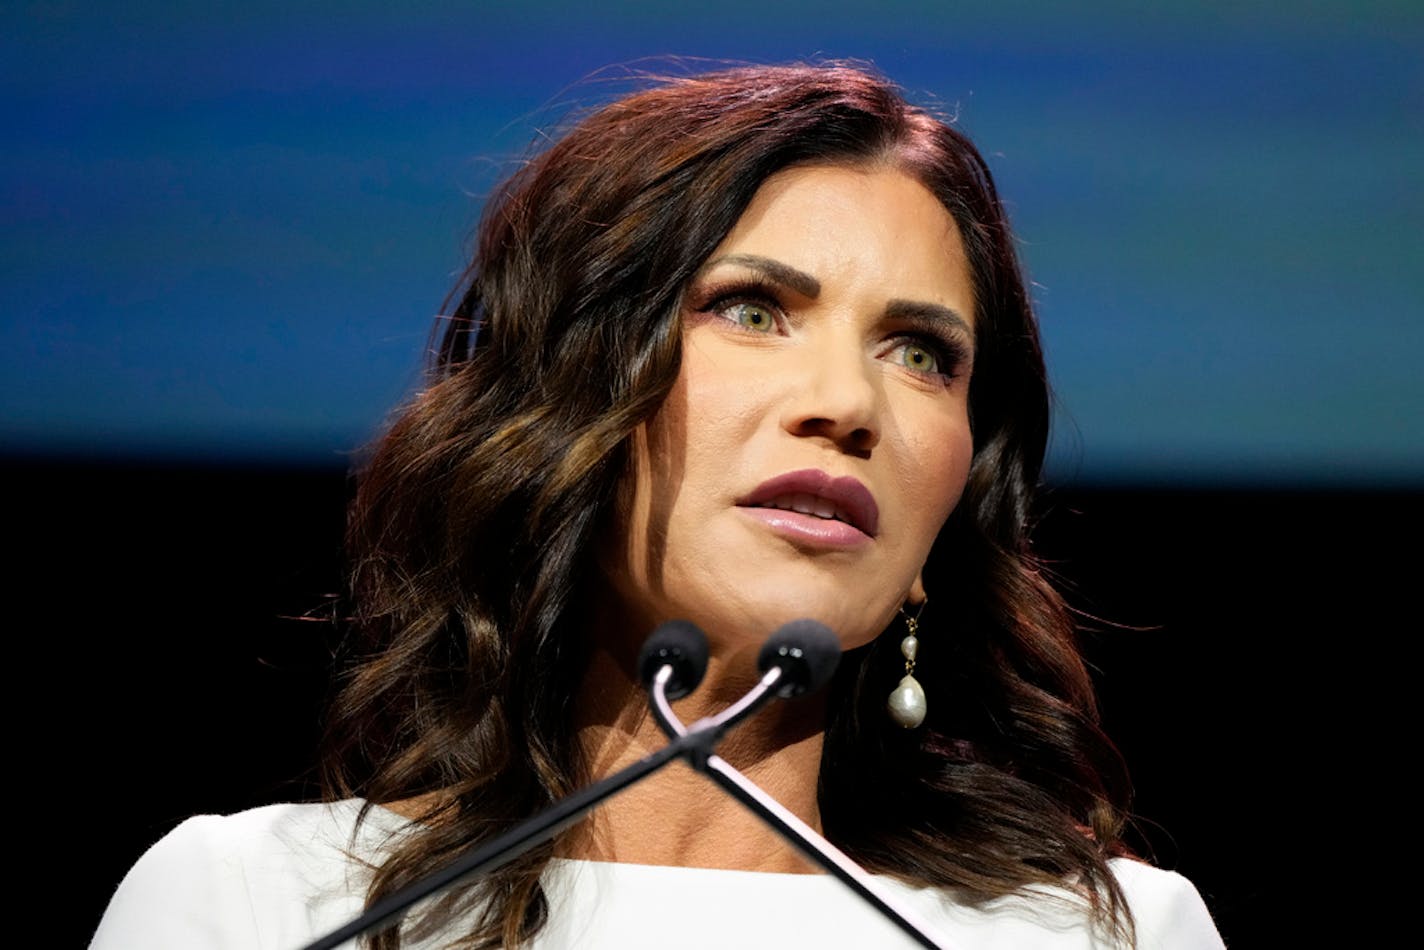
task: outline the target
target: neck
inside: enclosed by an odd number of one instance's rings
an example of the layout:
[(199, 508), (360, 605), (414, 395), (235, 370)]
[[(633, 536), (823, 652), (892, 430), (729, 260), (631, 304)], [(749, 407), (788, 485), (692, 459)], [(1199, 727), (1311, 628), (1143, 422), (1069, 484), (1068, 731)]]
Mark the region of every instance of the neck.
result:
[[(676, 761), (604, 803), (560, 843), (562, 856), (629, 863), (805, 873), (811, 867), (751, 812), (685, 763)], [(771, 703), (732, 731), (716, 752), (812, 827), (820, 829), (817, 795), (824, 708), (813, 699)], [(667, 741), (648, 708), (648, 698), (626, 664), (607, 652), (595, 652), (575, 707), (576, 736), (588, 782), (600, 779), (662, 747)], [(686, 723), (717, 712), (744, 694), (756, 678), (731, 670), (752, 668), (748, 656), (723, 659), (714, 656), (702, 685), (692, 695), (673, 705), (676, 713)]]

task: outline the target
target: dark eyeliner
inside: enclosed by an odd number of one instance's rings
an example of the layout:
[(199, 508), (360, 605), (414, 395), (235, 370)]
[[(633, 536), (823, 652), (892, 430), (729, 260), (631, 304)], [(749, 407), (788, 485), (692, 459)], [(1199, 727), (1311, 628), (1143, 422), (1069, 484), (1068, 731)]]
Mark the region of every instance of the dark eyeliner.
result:
[(697, 312), (713, 313), (721, 306), (739, 302), (750, 302), (768, 304), (779, 313), (783, 310), (775, 287), (767, 282), (751, 278), (745, 278), (712, 283), (699, 289), (694, 299), (700, 301), (691, 308)]

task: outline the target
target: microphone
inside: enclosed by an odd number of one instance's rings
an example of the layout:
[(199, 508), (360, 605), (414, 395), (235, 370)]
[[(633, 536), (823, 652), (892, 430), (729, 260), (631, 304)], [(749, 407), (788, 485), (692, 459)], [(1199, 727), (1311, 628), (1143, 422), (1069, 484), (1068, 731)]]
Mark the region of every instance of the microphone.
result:
[[(671, 740), (685, 740), (687, 760), (700, 771), (724, 734), (775, 698), (792, 698), (818, 690), (828, 683), (838, 663), (840, 652), (839, 641), (825, 625), (810, 619), (797, 619), (782, 625), (765, 642), (759, 653), (758, 665), (763, 677), (749, 692), (717, 714), (685, 726), (673, 712), (668, 702), (672, 662), (655, 659), (663, 650), (645, 648), (642, 675), (650, 696), (650, 707), (659, 726)], [(700, 636), (701, 631), (684, 622)]]
[(697, 625), (685, 620), (673, 620), (662, 623), (648, 638), (641, 649), (638, 663), (641, 681), (645, 689), (651, 690), (655, 678), (664, 666), (672, 666), (672, 673), (664, 688), (666, 698), (675, 700), (687, 695), (697, 688), (706, 672), (709, 651), (706, 635)]
[[(757, 816), (803, 856), (840, 881), (906, 935), (928, 950), (947, 950), (909, 906), (903, 906), (857, 863), (708, 748), (694, 751), (687, 757), (690, 764)], [(764, 677), (753, 691), (714, 720), (716, 735), (760, 706), (772, 695), (788, 699), (821, 689), (830, 681), (840, 658), (840, 642), (826, 626), (808, 618), (785, 623), (773, 633), (761, 649), (757, 663)], [(663, 727), (672, 735), (680, 725), (668, 711), (672, 721)]]
[[(684, 726), (666, 703), (666, 688), (677, 674), (668, 674), (675, 661), (661, 659), (661, 647), (644, 650), (643, 677), (650, 693), (651, 709), (659, 724), (692, 768), (701, 772), (770, 827), (802, 855), (841, 882), (923, 948), (938, 950), (945, 948), (915, 916), (854, 861), (715, 753), (715, 746), (727, 730), (776, 697), (793, 698), (821, 689), (831, 680), (841, 654), (838, 638), (823, 624), (807, 618), (783, 623), (766, 641), (757, 656), (762, 678), (751, 691), (718, 715)], [(679, 626), (678, 636), (686, 635)]]
[(810, 692), (816, 692), (829, 682), (837, 666), (841, 653), (839, 641), (826, 625), (811, 619), (797, 619), (782, 625), (766, 641), (758, 655), (758, 669), (765, 674), (775, 667), (782, 669), (782, 676), (775, 685), (776, 695), (782, 698), (792, 698)]
[(700, 684), (708, 664), (708, 644), (704, 632), (690, 621), (670, 621), (659, 626), (645, 643), (638, 660), (640, 678), (650, 694), (652, 713), (672, 741), (637, 762), (566, 797), (544, 811), (472, 849), (442, 869), (397, 891), (342, 927), (307, 945), (303, 950), (329, 950), (400, 917), (409, 906), (468, 877), (492, 871), (580, 820), (592, 808), (677, 758), (683, 758), (773, 828), (806, 857), (835, 876), (924, 947), (936, 950), (942, 946), (860, 867), (713, 752), (716, 744), (727, 730), (775, 697), (793, 698), (826, 686), (839, 662), (840, 644), (828, 627), (808, 618), (781, 625), (763, 645), (757, 662), (763, 678), (746, 696), (719, 714), (684, 727), (666, 701), (687, 695)]

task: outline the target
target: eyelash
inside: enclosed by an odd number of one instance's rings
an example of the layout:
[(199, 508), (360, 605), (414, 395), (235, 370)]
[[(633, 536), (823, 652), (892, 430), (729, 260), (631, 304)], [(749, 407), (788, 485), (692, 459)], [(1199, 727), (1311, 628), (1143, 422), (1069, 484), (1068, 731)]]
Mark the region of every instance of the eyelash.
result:
[(745, 280), (734, 283), (710, 288), (702, 292), (701, 299), (706, 302), (693, 308), (695, 311), (715, 315), (726, 319), (723, 315), (724, 310), (736, 304), (754, 304), (766, 306), (772, 311), (779, 323), (784, 311), (774, 287), (758, 280)]
[[(908, 366), (903, 367), (918, 375), (941, 378), (948, 381), (957, 377), (968, 356), (965, 344), (960, 340), (939, 330), (934, 321), (923, 321), (910, 317), (910, 329), (897, 332), (886, 341), (891, 344), (887, 353), (908, 345), (924, 349), (932, 354), (940, 368), (934, 371), (921, 370)], [(745, 326), (725, 316), (723, 311), (737, 304), (752, 304), (764, 306), (771, 311), (778, 325), (782, 323), (785, 311), (774, 286), (756, 279), (746, 279), (705, 289), (696, 298), (703, 302), (691, 308), (696, 312), (715, 316), (752, 333), (766, 332)]]
[(906, 367), (914, 372), (941, 377), (948, 381), (959, 376), (968, 356), (965, 344), (957, 338), (930, 327), (914, 326), (918, 321), (912, 320), (910, 329), (898, 333), (891, 338), (894, 349), (908, 345), (912, 345), (926, 350), (934, 356), (939, 369), (932, 372)]

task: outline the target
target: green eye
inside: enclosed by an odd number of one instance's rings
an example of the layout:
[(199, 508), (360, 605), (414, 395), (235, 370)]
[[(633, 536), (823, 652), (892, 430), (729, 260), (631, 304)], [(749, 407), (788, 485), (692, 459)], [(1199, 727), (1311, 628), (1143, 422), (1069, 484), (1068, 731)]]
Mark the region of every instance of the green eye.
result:
[(906, 343), (901, 350), (901, 362), (907, 367), (917, 371), (929, 373), (939, 372), (939, 361), (932, 351), (922, 346), (912, 343)]
[(739, 302), (729, 305), (723, 312), (728, 319), (750, 329), (759, 331), (768, 332), (775, 328), (775, 320), (773, 314), (767, 307), (751, 302)]

